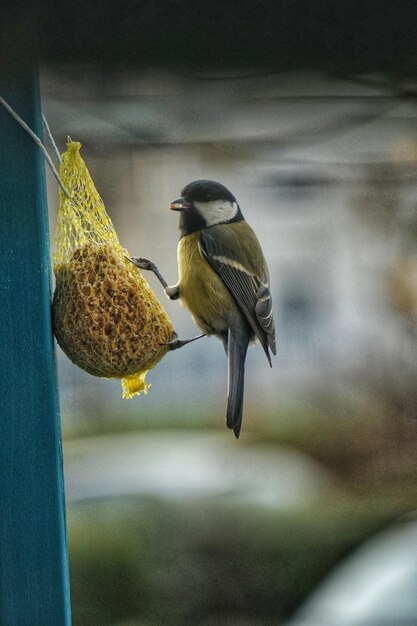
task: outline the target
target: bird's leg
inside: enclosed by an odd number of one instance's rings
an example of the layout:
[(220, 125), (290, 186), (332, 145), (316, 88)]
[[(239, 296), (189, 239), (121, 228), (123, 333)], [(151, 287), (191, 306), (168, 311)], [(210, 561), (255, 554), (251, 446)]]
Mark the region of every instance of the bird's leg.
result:
[(178, 349), (184, 346), (185, 345), (205, 336), (205, 334), (203, 333), (191, 338), (186, 340), (174, 339), (171, 341), (159, 345), (163, 345), (168, 346), (168, 347), (170, 351)]
[[(148, 259), (135, 257), (125, 257), (137, 267), (142, 270), (152, 271), (164, 288), (166, 294), (171, 300), (175, 300), (179, 298), (179, 285), (169, 286), (159, 271), (156, 265)], [(177, 339), (177, 332), (173, 332), (174, 339), (168, 342), (159, 345), (167, 345), (170, 351), (178, 349), (206, 335), (204, 333), (186, 340)]]
[(142, 270), (152, 271), (158, 279), (162, 285), (164, 289), (166, 294), (171, 300), (175, 300), (179, 298), (179, 285), (169, 286), (159, 271), (156, 265), (148, 259), (135, 257), (126, 257), (137, 267)]

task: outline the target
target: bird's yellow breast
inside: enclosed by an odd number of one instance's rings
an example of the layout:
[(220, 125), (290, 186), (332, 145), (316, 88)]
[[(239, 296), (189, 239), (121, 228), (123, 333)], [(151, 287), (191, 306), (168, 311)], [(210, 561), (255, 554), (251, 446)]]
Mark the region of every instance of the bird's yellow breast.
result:
[(178, 246), (178, 264), (180, 299), (182, 303), (191, 313), (196, 323), (206, 334), (221, 332), (227, 329), (229, 317), (235, 305), (232, 297), (222, 281), (202, 255), (198, 244), (199, 240), (199, 233), (195, 232), (180, 239)]

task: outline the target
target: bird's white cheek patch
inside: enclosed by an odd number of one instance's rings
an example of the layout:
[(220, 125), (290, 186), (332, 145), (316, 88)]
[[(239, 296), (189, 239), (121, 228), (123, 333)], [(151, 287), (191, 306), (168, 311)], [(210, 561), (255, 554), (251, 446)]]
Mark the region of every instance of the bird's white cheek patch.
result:
[(194, 202), (194, 205), (200, 213), (209, 227), (217, 224), (228, 222), (236, 216), (238, 212), (238, 206), (236, 202), (225, 201), (221, 200), (215, 200), (217, 201), (201, 202)]

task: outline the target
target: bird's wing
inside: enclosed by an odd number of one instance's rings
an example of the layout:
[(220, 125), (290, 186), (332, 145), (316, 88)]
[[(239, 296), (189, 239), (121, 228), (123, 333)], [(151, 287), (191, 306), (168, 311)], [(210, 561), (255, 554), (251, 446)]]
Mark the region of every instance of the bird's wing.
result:
[[(225, 285), (232, 295), (240, 309), (260, 341), (271, 364), (268, 348), (276, 355), (275, 338), (275, 332), (272, 302), (269, 286), (269, 279), (266, 264), (261, 276), (247, 267), (245, 251), (241, 242), (234, 250), (234, 258), (231, 258), (227, 238), (223, 236), (226, 231), (222, 231), (223, 235), (219, 237), (219, 231), (215, 231), (216, 227), (201, 230), (200, 239), (200, 250), (210, 265), (223, 281)], [(258, 254), (264, 259), (259, 245), (255, 237), (256, 245), (259, 249)]]

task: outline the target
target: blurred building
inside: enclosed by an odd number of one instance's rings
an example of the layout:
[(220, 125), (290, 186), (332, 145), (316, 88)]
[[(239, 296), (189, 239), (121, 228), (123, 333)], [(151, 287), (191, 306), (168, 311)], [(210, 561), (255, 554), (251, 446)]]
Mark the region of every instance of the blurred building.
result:
[[(406, 326), (400, 324), (387, 290), (386, 276), (402, 256), (407, 220), (415, 214), (416, 182), (413, 157), (408, 158), (406, 175), (402, 167), (388, 165), (404, 139), (415, 139), (415, 101), (407, 102), (378, 81), (361, 84), (314, 74), (239, 76), (177, 75), (155, 71), (108, 75), (65, 68), (44, 68), (42, 75), (43, 109), (62, 152), (68, 135), (84, 144), (82, 153), (122, 241), (132, 254), (153, 259), (169, 282), (176, 282), (177, 215), (169, 213), (169, 203), (187, 182), (197, 178), (219, 179), (235, 193), (243, 212), (260, 239), (269, 264), (276, 316), (278, 354), (271, 371), (261, 350), (250, 350), (247, 373), (247, 406), (256, 407), (260, 396), (267, 407), (288, 398), (319, 390), (333, 392), (350, 384), (354, 375), (373, 367), (380, 358), (395, 363), (409, 343)], [(60, 373), (64, 411), (77, 413), (85, 402), (127, 414), (156, 413), (160, 410), (189, 413), (196, 404), (222, 411), (226, 393), (226, 363), (221, 345), (213, 339), (204, 339), (166, 357), (148, 377), (154, 386), (146, 398), (122, 402), (117, 382), (93, 379), (60, 355)], [(158, 282), (148, 279), (166, 307), (181, 338), (197, 332), (188, 314), (176, 303), (166, 301)], [(55, 180), (48, 180), (52, 235), (57, 193)], [(405, 221), (391, 219), (405, 210)]]

